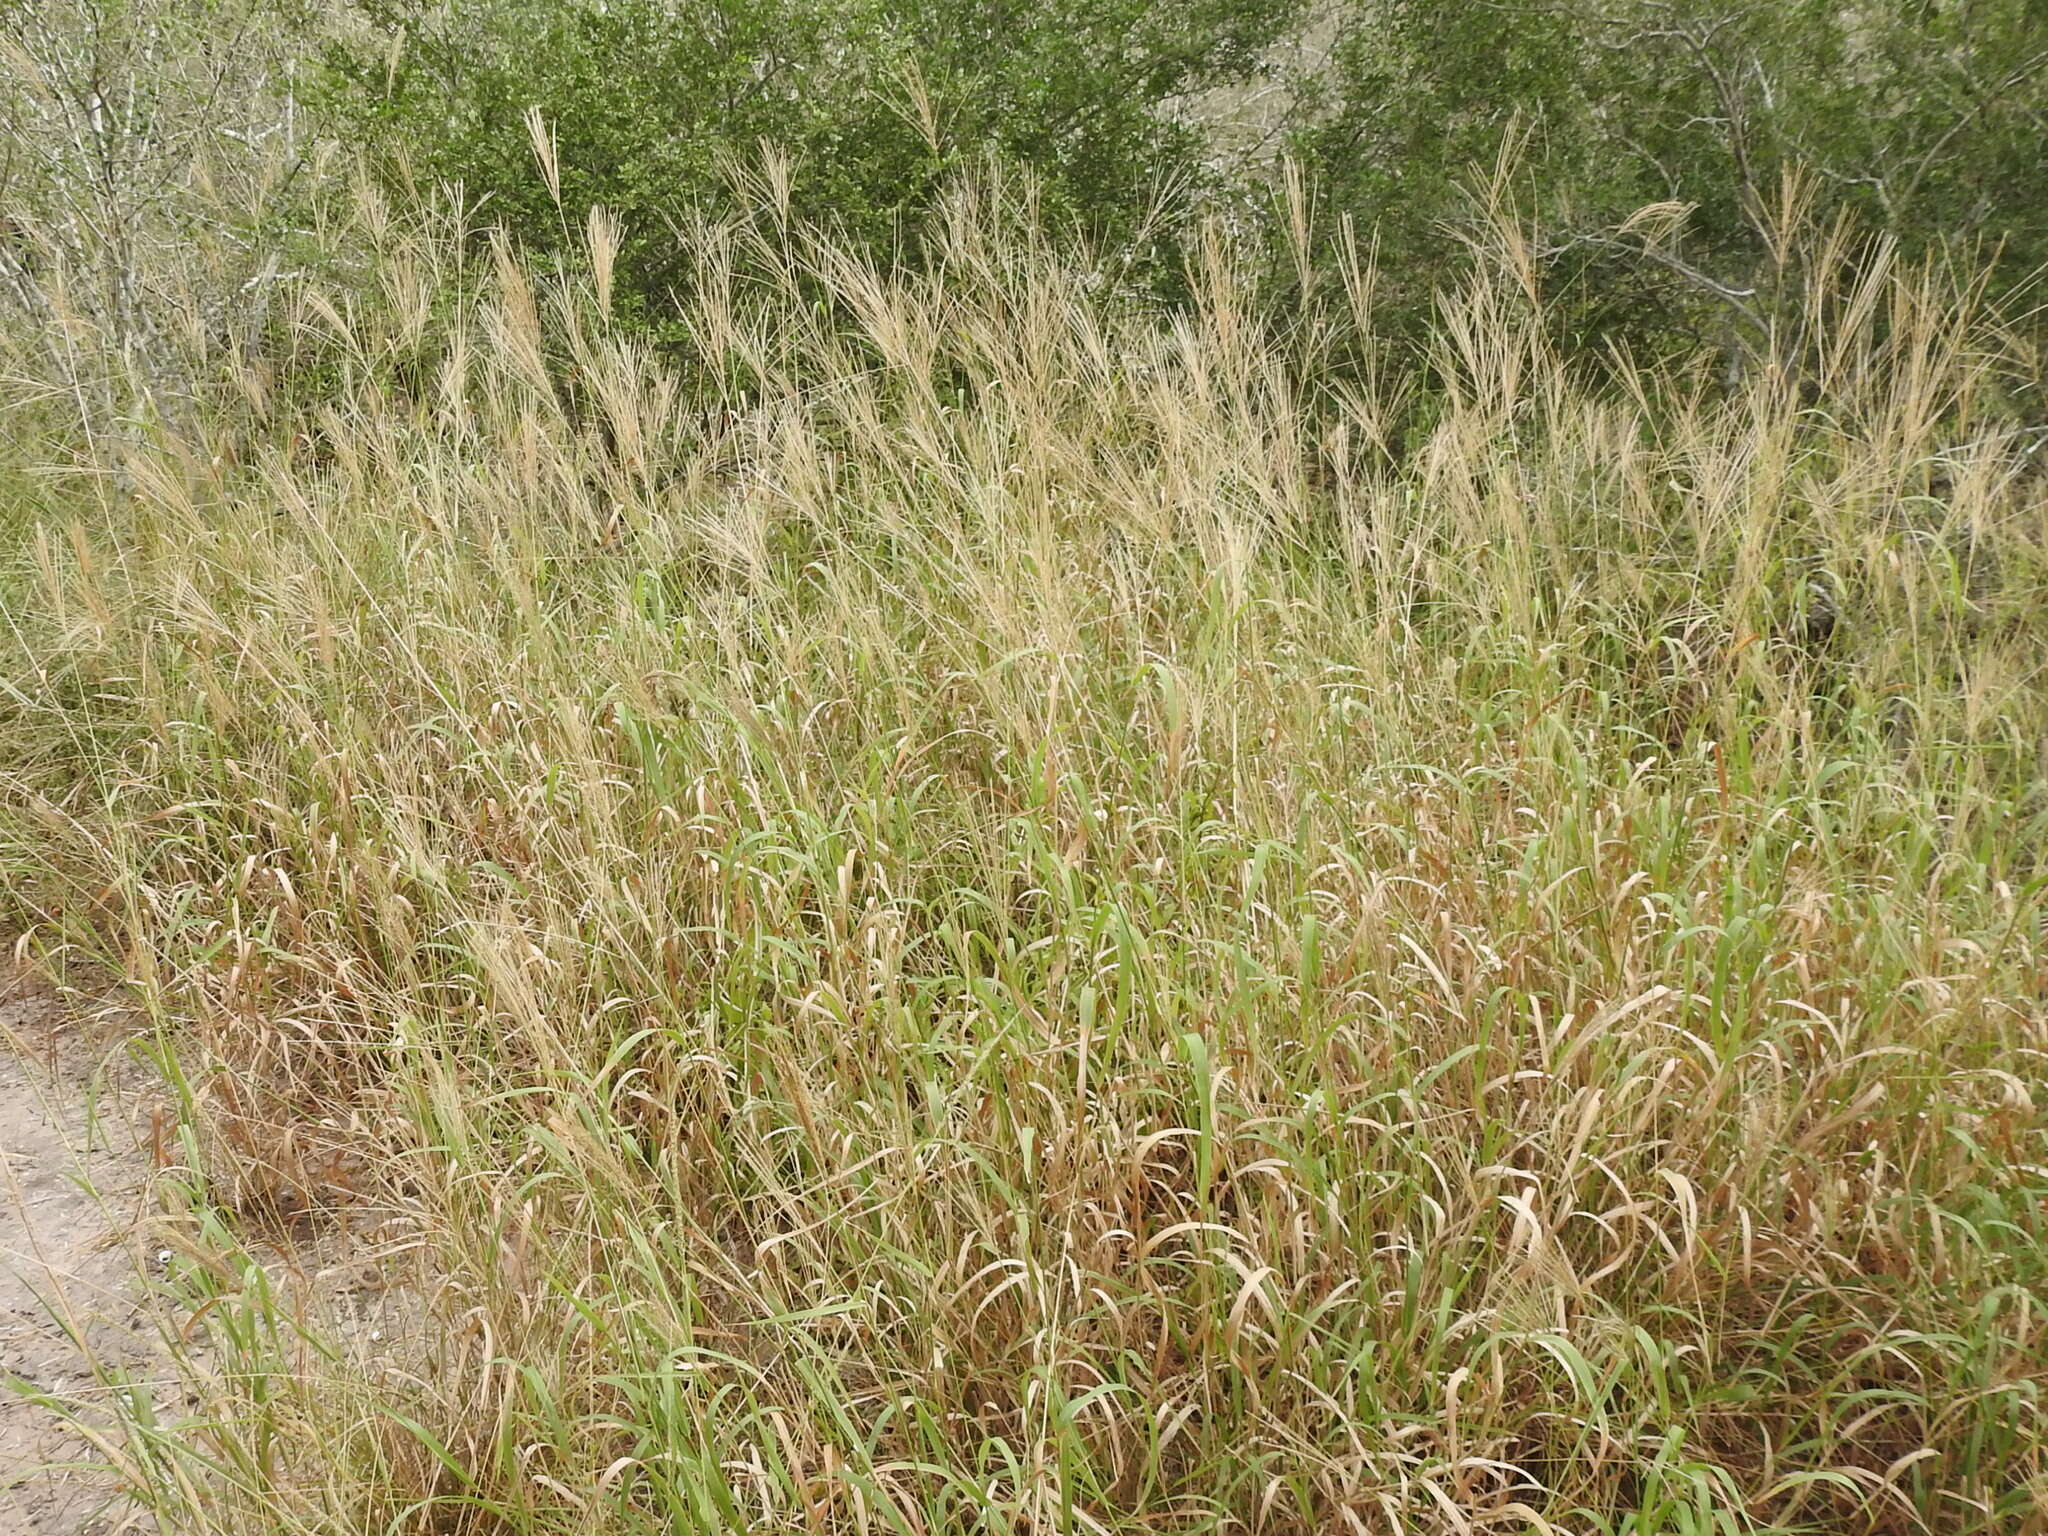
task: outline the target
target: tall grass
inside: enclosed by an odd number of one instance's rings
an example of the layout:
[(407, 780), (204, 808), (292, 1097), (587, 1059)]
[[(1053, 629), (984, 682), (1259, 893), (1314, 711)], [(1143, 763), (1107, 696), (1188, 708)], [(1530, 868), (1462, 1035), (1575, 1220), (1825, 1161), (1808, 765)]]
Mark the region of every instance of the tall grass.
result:
[[(187, 1116), (166, 1188), (181, 1381), (125, 1385), (103, 1452), (165, 1532), (424, 1532), (2013, 1532), (2048, 1521), (2048, 1148), (2044, 1148), (2043, 486), (1999, 424), (2001, 378), (2025, 364), (1955, 285), (1864, 252), (1858, 282), (1815, 301), (1800, 375), (1761, 369), (1727, 397), (1682, 372), (1568, 366), (1551, 351), (1510, 222), (1469, 290), (1445, 296), (1434, 363), (1412, 376), (1336, 369), (1371, 331), (1371, 273), (1276, 326), (1213, 250), (1190, 312), (1162, 318), (1105, 301), (996, 200), (962, 197), (924, 275), (885, 274), (778, 216), (771, 185), (753, 224), (695, 231), (687, 367), (663, 367), (606, 323), (613, 228), (594, 219), (588, 272), (542, 283), (453, 218), (359, 198), (333, 233), (360, 258), (353, 284), (297, 286), (278, 336), (230, 375), (245, 404), (131, 453), (123, 474), (20, 497), (7, 548), (0, 841), (7, 919), (53, 967), (109, 969), (155, 1031)], [(265, 1258), (279, 1227), (399, 1299), (379, 1337), (352, 1323), (348, 1287), (284, 1285)]]

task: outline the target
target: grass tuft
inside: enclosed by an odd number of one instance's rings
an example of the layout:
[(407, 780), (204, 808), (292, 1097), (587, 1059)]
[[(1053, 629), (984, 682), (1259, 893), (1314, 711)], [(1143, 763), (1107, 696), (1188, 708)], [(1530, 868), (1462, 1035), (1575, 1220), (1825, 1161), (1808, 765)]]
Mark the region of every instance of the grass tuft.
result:
[[(1511, 229), (1470, 289), (1446, 296), (1429, 371), (1376, 379), (1331, 361), (1371, 354), (1369, 272), (1273, 326), (1216, 249), (1189, 310), (1166, 318), (1106, 300), (988, 201), (962, 197), (910, 276), (778, 223), (692, 231), (687, 366), (664, 366), (606, 321), (613, 224), (594, 217), (589, 276), (545, 279), (433, 210), (326, 209), (354, 277), (298, 283), (272, 348), (241, 359), (204, 432), (137, 434), (115, 477), (8, 472), (0, 678), (0, 913), (51, 966), (102, 966), (163, 1038), (187, 1125), (167, 1190), (186, 1408), (134, 1384), (114, 1465), (164, 1529), (217, 1533), (1094, 1532), (2018, 1532), (2048, 1521), (2048, 1011), (2044, 1011), (2043, 481), (1998, 406), (2017, 353), (1962, 289), (1880, 260), (1818, 314), (1800, 377), (1759, 369), (1724, 396), (1675, 368), (1569, 366), (1551, 351)], [(375, 1338), (340, 1293), (280, 1284), (266, 1244), (341, 1244), (386, 1297)]]

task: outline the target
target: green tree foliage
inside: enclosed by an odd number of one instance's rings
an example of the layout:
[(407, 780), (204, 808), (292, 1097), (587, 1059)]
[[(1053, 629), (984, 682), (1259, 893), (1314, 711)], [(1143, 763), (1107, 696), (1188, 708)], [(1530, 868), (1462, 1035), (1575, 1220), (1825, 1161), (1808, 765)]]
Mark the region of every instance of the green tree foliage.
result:
[[(2020, 284), (2048, 258), (2048, 7), (2034, 0), (1882, 0), (1847, 6), (1821, 0), (1748, 5), (1734, 0), (1354, 0), (1346, 5), (1326, 72), (1303, 85), (1303, 123), (1293, 141), (1336, 207), (1379, 234), (1390, 278), (1425, 296), (1456, 251), (1442, 231), (1467, 209), (1460, 186), (1508, 153), (1520, 167), (1520, 191), (1538, 220), (1538, 252), (1554, 282), (1575, 288), (1583, 330), (1754, 342), (1779, 324), (1778, 300), (1798, 287), (1789, 225), (1823, 231), (1841, 211), (1896, 239), (1906, 255), (2000, 251), (2003, 285)], [(1634, 212), (1661, 203), (1674, 214), (1616, 233)]]
[[(653, 319), (687, 281), (673, 221), (697, 209), (728, 211), (732, 170), (770, 141), (789, 153), (791, 213), (835, 220), (871, 252), (896, 251), (908, 213), (925, 205), (958, 167), (992, 158), (1031, 169), (1055, 223), (1087, 230), (1143, 272), (1172, 269), (1151, 214), (1163, 193), (1183, 198), (1207, 184), (1200, 127), (1172, 109), (1175, 99), (1256, 73), (1267, 47), (1301, 8), (1301, 0), (1203, 0), (1168, 8), (1137, 0), (733, 0), (495, 0), (453, 8), (414, 0), (363, 0), (348, 40), (328, 51), (328, 102), (357, 133), (432, 176), (459, 180), (532, 249), (546, 250), (576, 227), (590, 204), (613, 208), (627, 230), (618, 270), (621, 301)], [(524, 116), (536, 108), (556, 138), (561, 206), (536, 165)]]

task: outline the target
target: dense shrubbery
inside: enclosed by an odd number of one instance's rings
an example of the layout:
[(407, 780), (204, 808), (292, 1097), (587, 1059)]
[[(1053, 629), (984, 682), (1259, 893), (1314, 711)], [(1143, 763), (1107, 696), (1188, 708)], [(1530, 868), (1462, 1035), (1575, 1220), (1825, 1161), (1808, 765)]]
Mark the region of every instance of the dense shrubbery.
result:
[[(1613, 6), (1554, 0), (1505, 7), (1476, 0), (1371, 0), (1372, 23), (1344, 31), (1294, 144), (1335, 205), (1377, 231), (1422, 293), (1446, 277), (1437, 229), (1460, 216), (1458, 177), (1513, 150), (1544, 264), (1582, 338), (1610, 333), (1754, 349), (1797, 323), (1786, 307), (1804, 287), (1799, 269), (1825, 247), (1797, 238), (1844, 215), (1894, 241), (1909, 256), (1957, 256), (1973, 267), (1999, 252), (1996, 287), (2011, 295), (2048, 257), (2048, 10), (2024, 0), (1945, 7), (1929, 4), (1750, 4), (1737, 0), (1625, 0)], [(1624, 229), (1646, 207), (1660, 212)]]
[[(165, 350), (139, 297), (165, 252), (208, 251), (217, 299), (192, 323), (246, 343), (279, 259), (277, 202), (321, 137), (360, 147), (390, 181), (449, 181), (532, 254), (555, 261), (574, 249), (594, 206), (621, 221), (614, 296), (619, 316), (670, 342), (691, 274), (689, 223), (745, 209), (834, 226), (881, 264), (920, 263), (920, 216), (958, 175), (996, 164), (1029, 173), (1045, 229), (1081, 240), (1100, 281), (1131, 294), (1186, 302), (1188, 255), (1212, 215), (1267, 262), (1270, 313), (1290, 315), (1296, 285), (1330, 281), (1352, 240), (1378, 248), (1380, 324), (1394, 336), (1426, 334), (1435, 292), (1466, 269), (1469, 230), (1491, 221), (1470, 190), (1497, 180), (1522, 212), (1557, 343), (1592, 351), (1617, 338), (1666, 354), (1715, 355), (1726, 371), (1805, 346), (1810, 267), (1859, 248), (1827, 237), (1838, 216), (1913, 257), (1962, 258), (2013, 309), (2048, 255), (2048, 15), (2027, 0), (1947, 8), (1907, 4), (1756, 6), (1737, 0), (1629, 0), (1598, 11), (1577, 0), (1502, 7), (1479, 0), (1208, 0), (1168, 8), (1131, 0), (725, 0), (698, 6), (659, 0), (368, 0), (316, 21), (281, 0), (3, 0), (9, 34), (0, 183), (12, 233), (0, 249), (0, 278), (15, 299), (48, 287), (23, 280), (29, 247), (73, 274), (68, 300), (146, 349)], [(1277, 186), (1282, 153), (1299, 166), (1316, 258), (1297, 267)]]
[[(497, 0), (453, 10), (415, 0), (364, 0), (346, 40), (328, 49), (328, 103), (339, 121), (438, 176), (458, 178), (531, 246), (554, 249), (591, 202), (624, 216), (623, 287), (636, 311), (657, 327), (688, 280), (674, 223), (694, 210), (733, 208), (732, 170), (770, 139), (792, 154), (789, 196), (798, 217), (830, 216), (885, 258), (903, 254), (906, 222), (957, 169), (993, 158), (1025, 166), (1042, 182), (1047, 213), (1091, 234), (1111, 273), (1174, 292), (1190, 222), (1206, 209), (1255, 205), (1271, 179), (1272, 157), (1220, 155), (1203, 124), (1257, 89), (1265, 143), (1297, 157), (1315, 191), (1331, 269), (1345, 222), (1380, 241), (1389, 298), (1424, 319), (1432, 290), (1457, 273), (1464, 247), (1445, 233), (1470, 213), (1461, 188), (1508, 155), (1566, 341), (1709, 342), (1731, 361), (1782, 341), (1809, 252), (1792, 234), (1849, 213), (1914, 254), (2005, 250), (2007, 288), (2048, 257), (2048, 158), (2041, 155), (2048, 18), (2023, 0), (1956, 8), (1638, 0), (1599, 10), (1568, 0), (1507, 8), (1474, 0), (1346, 0), (1313, 11), (1303, 0), (1204, 0), (1195, 6), (1011, 4), (998, 0), (787, 0), (680, 7), (661, 1)], [(567, 223), (534, 163), (524, 113), (536, 107), (557, 141)], [(1306, 32), (1319, 45), (1304, 55), (1277, 46)]]
[[(922, 211), (956, 172), (994, 159), (1030, 167), (1053, 222), (1078, 224), (1142, 278), (1166, 273), (1193, 193), (1218, 188), (1197, 122), (1163, 109), (1173, 97), (1245, 79), (1301, 7), (1301, 0), (1205, 0), (1165, 8), (1137, 0), (1016, 5), (997, 0), (733, 0), (691, 7), (646, 0), (597, 5), (521, 0), (450, 9), (416, 0), (364, 0), (358, 31), (327, 49), (328, 105), (339, 120), (418, 171), (460, 181), (531, 248), (556, 249), (594, 202), (622, 214), (621, 295), (656, 328), (691, 279), (678, 222), (767, 195), (799, 220), (830, 219), (871, 252), (901, 255)], [(787, 157), (789, 176), (772, 189), (738, 189), (768, 143)], [(561, 171), (558, 190), (535, 165), (526, 113), (538, 111)]]

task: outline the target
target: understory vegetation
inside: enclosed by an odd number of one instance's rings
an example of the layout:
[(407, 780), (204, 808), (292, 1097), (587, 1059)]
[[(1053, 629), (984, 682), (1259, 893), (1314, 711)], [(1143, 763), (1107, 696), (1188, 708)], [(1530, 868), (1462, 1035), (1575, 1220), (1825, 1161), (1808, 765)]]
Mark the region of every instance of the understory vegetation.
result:
[(606, 207), (577, 208), (546, 116), (522, 122), (556, 238), (539, 256), (456, 193), (328, 156), (164, 186), (235, 209), (169, 229), (147, 208), (114, 268), (24, 238), (0, 350), (0, 930), (77, 997), (118, 1002), (176, 1099), (156, 1181), (166, 1368), (18, 1388), (78, 1423), (139, 1525), (169, 1533), (1396, 1533), (2002, 1533), (2048, 1530), (2048, 682), (2048, 527), (2035, 332), (1981, 271), (1826, 218), (1791, 170), (1751, 212), (1782, 257), (1753, 348), (1572, 346), (1511, 169), (1470, 183), (1457, 265), (1418, 315), (1413, 280), (1317, 222), (1312, 180), (1282, 176), (1272, 246), (1196, 223), (1172, 303), (1107, 283), (1030, 182), (988, 166), (933, 193), (906, 261), (800, 206), (781, 155), (733, 171), (734, 210), (674, 224), (660, 325), (620, 276), (635, 235)]

